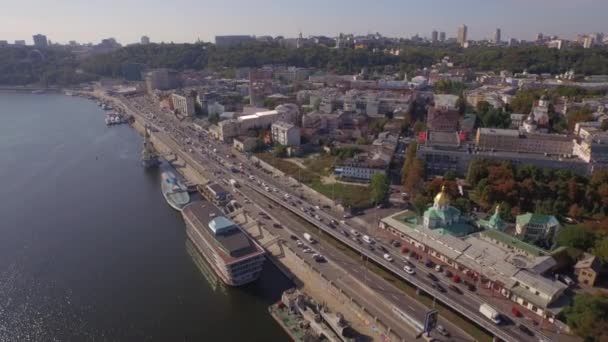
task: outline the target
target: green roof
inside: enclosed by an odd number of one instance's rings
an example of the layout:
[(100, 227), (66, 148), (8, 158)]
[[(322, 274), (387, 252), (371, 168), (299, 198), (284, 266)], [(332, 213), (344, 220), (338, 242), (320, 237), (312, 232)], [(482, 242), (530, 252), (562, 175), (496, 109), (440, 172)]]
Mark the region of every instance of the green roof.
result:
[(529, 224), (542, 225), (548, 224), (554, 217), (550, 215), (539, 214), (533, 213), (525, 213), (527, 214), (519, 215), (517, 216), (516, 221), (517, 225), (525, 225)]
[(543, 256), (548, 255), (548, 252), (534, 245), (525, 242), (515, 237), (501, 231), (491, 229), (487, 229), (481, 233), (491, 238), (513, 247), (524, 251), (532, 255)]

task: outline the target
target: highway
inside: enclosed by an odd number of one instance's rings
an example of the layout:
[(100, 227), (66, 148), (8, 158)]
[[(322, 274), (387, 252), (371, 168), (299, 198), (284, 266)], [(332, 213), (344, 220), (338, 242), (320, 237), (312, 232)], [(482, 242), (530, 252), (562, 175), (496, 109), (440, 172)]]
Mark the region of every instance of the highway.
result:
[[(231, 147), (213, 140), (203, 132), (198, 131), (170, 116), (160, 119), (158, 115), (147, 114), (146, 118), (186, 147), (184, 151), (195, 157), (206, 167), (216, 167), (216, 175), (221, 179), (235, 178), (244, 186), (241, 190), (247, 197), (260, 199), (253, 192), (270, 200), (317, 227), (319, 231), (331, 236), (387, 269), (400, 278), (419, 288), (474, 322), (504, 341), (539, 340), (543, 335), (527, 321), (515, 319), (503, 312), (503, 316), (527, 326), (535, 334), (534, 339), (521, 331), (516, 324), (510, 324), (497, 326), (478, 312), (479, 305), (483, 302), (480, 297), (461, 286), (461, 295), (448, 288), (448, 283), (437, 273), (438, 283), (446, 290), (445, 294), (432, 287), (433, 281), (427, 277), (435, 271), (416, 265), (416, 275), (411, 275), (402, 270), (406, 262), (391, 245), (383, 245), (380, 241), (376, 241), (374, 250), (370, 250), (365, 244), (354, 241), (351, 232), (368, 233), (363, 229), (334, 214), (319, 207), (305, 196), (301, 197), (295, 180), (286, 177), (280, 178), (251, 166), (251, 162), (246, 156), (234, 151)], [(319, 247), (321, 253), (331, 260), (330, 264), (334, 263), (338, 264), (336, 252), (329, 247)], [(341, 266), (351, 274), (361, 274), (361, 270), (353, 268), (356, 263), (351, 260), (348, 264), (344, 262)], [(396, 295), (400, 290), (392, 289), (383, 297), (390, 302), (398, 300), (390, 295)], [(380, 248), (385, 248), (394, 259), (391, 263), (383, 258)], [(370, 279), (370, 285), (374, 290), (383, 289), (378, 287), (378, 279)], [(241, 163), (244, 167), (242, 173), (232, 173), (228, 170), (232, 167), (240, 168)], [(284, 221), (288, 220), (282, 211), (276, 219)], [(139, 112), (146, 109), (140, 107), (130, 110)], [(285, 194), (289, 195), (292, 200), (285, 200)], [(372, 275), (367, 273), (363, 278), (367, 282), (367, 277)], [(334, 220), (336, 228), (329, 227)], [(277, 216), (277, 209), (270, 213)], [(410, 304), (415, 301), (408, 299)]]

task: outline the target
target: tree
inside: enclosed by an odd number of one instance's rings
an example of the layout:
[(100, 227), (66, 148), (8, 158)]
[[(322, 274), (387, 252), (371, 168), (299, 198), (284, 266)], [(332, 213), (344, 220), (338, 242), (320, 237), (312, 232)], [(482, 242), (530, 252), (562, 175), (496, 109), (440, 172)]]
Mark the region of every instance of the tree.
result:
[(283, 158), (287, 156), (287, 148), (285, 145), (279, 144), (277, 143), (274, 148), (273, 155), (278, 158)]
[(604, 237), (603, 239), (598, 239), (595, 244), (595, 246), (593, 250), (593, 254), (597, 256), (604, 264), (608, 263), (608, 237)]
[(596, 237), (594, 233), (589, 230), (588, 228), (581, 225), (575, 225), (573, 226), (567, 226), (560, 230), (556, 238), (558, 245), (562, 246), (575, 248), (584, 251), (588, 251), (593, 245)]
[(432, 200), (430, 198), (422, 195), (418, 195), (414, 196), (412, 201), (411, 203), (414, 209), (418, 216), (422, 216), (427, 207), (428, 203)]
[(406, 150), (406, 154), (402, 171), (402, 178), (401, 178), (404, 185), (405, 185), (405, 181), (408, 174), (416, 158), (417, 150), (417, 146), (418, 146), (416, 142), (411, 142), (408, 146)]
[(448, 181), (452, 181), (456, 180), (457, 174), (456, 176), (456, 172), (452, 170), (449, 170), (445, 172), (443, 178)]
[(471, 211), (471, 203), (469, 199), (462, 197), (460, 197), (453, 201), (453, 206), (460, 210), (463, 214), (470, 213)]
[(569, 327), (571, 327), (576, 333), (587, 341), (605, 341), (608, 337), (608, 298), (604, 295), (594, 295), (586, 293), (580, 293), (575, 296), (572, 305), (564, 309), (563, 314)]
[(371, 199), (373, 204), (375, 205), (383, 203), (386, 199), (389, 191), (388, 177), (383, 173), (377, 173), (373, 175), (371, 182)]
[(404, 189), (412, 195), (415, 195), (422, 191), (424, 186), (425, 173), (424, 166), (424, 162), (419, 159), (415, 159), (412, 164), (404, 180)]

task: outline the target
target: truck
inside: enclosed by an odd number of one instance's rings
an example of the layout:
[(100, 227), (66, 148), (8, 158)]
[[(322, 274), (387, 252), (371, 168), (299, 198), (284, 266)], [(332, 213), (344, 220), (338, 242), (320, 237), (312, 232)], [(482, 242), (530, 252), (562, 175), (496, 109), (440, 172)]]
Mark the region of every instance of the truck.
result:
[(236, 188), (240, 187), (239, 186), (239, 183), (234, 179), (230, 179), (229, 181), (232, 186)]
[(310, 243), (315, 243), (315, 241), (309, 233), (304, 233), (303, 235), (306, 240)]
[(496, 324), (500, 324), (501, 320), (501, 318), (499, 312), (495, 309), (489, 305), (485, 303), (484, 303), (480, 305), (479, 312), (486, 317)]

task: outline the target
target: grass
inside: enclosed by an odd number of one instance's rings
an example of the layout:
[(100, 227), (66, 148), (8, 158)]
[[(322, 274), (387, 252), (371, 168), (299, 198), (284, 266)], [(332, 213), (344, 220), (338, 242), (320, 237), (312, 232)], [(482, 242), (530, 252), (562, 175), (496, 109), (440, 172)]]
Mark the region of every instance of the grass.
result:
[(275, 157), (269, 153), (262, 153), (255, 155), (259, 158), (293, 178), (300, 181), (313, 189), (329, 198), (334, 198), (341, 202), (343, 206), (359, 209), (370, 207), (370, 192), (369, 187), (339, 183), (331, 184), (326, 184), (321, 181), (321, 177), (330, 174), (334, 163), (335, 157), (328, 155), (321, 155), (315, 158), (307, 159), (304, 163), (308, 168), (302, 168), (296, 164), (280, 158)]

